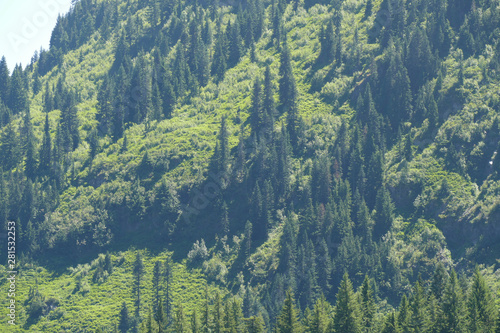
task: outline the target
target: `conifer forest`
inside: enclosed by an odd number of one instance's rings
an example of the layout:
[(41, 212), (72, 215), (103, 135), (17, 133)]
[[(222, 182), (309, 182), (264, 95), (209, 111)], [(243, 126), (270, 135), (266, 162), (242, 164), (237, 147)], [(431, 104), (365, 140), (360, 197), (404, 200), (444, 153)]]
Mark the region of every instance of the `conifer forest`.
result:
[[(50, 47), (34, 53), (30, 64), (9, 69), (5, 56), (0, 60), (0, 291), (0, 332), (116, 333), (500, 333), (500, 0), (75, 0), (69, 12), (59, 17), (50, 37)], [(11, 322), (8, 293), (14, 266), (17, 273), (15, 284), (15, 326)], [(15, 265), (8, 264), (7, 229), (15, 224)]]

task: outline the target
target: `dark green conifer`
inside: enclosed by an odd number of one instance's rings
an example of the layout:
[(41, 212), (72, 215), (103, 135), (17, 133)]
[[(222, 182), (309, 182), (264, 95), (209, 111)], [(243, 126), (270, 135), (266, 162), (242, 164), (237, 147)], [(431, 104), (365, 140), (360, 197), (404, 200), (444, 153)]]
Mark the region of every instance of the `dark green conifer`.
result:
[(333, 321), (334, 323), (335, 332), (352, 333), (356, 333), (360, 332), (361, 326), (360, 320), (361, 316), (359, 310), (359, 306), (355, 297), (351, 282), (347, 273), (345, 273), (341, 282), (337, 296), (336, 310)]
[(299, 315), (292, 292), (290, 290), (286, 292), (286, 297), (279, 315), (278, 315), (276, 324), (275, 329), (276, 333), (298, 333), (303, 331), (298, 316)]

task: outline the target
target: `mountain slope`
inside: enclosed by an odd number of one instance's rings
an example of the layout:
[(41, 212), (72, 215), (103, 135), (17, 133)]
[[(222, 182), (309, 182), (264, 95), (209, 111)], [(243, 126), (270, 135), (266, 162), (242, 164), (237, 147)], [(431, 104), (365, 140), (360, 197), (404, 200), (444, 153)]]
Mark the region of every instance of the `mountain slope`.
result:
[[(207, 284), (243, 299), (244, 317), (261, 315), (267, 329), (276, 326), (289, 289), (293, 292), (307, 327), (308, 312), (323, 296), (331, 305), (339, 301), (338, 287), (350, 296), (346, 272), (361, 296), (365, 274), (377, 300), (377, 331), (387, 326), (385, 314), (412, 290), (414, 295), (424, 286), (430, 314), (432, 281), (442, 268), (449, 277), (455, 268), (462, 277), (462, 286), (467, 291), (467, 279), (481, 281), (473, 269), (478, 264), (495, 292), (500, 213), (499, 40), (500, 9), (497, 1), (472, 2), (334, 1), (212, 3), (201, 1), (81, 1), (55, 26), (49, 50), (35, 56), (32, 64), (5, 76), (5, 63), (0, 64), (0, 150), (1, 156), (0, 219), (17, 221), (21, 312), (19, 319), (25, 331), (111, 331), (125, 299), (132, 314), (134, 306), (133, 271), (135, 248), (146, 256), (142, 304), (130, 327), (147, 324), (149, 307), (157, 307), (151, 284), (153, 262), (165, 259), (169, 250), (175, 263), (173, 301), (190, 310), (203, 308), (201, 286)], [(76, 265), (88, 263), (108, 250), (121, 265), (103, 281), (91, 281), (85, 274), (101, 274), (103, 262), (68, 270)], [(93, 307), (104, 306), (105, 315), (90, 325)], [(45, 300), (33, 292), (36, 283)]]

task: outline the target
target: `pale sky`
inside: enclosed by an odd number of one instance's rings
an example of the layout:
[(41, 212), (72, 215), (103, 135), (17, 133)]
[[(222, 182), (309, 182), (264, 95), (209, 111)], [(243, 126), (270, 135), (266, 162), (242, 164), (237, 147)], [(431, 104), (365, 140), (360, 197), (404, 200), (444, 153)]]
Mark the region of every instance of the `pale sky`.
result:
[(35, 51), (41, 48), (48, 49), (51, 33), (57, 21), (58, 13), (64, 14), (68, 12), (71, 6), (71, 0), (0, 0), (0, 58), (5, 55), (10, 71), (14, 68), (17, 63), (22, 63), (23, 67), (30, 63), (32, 57)]

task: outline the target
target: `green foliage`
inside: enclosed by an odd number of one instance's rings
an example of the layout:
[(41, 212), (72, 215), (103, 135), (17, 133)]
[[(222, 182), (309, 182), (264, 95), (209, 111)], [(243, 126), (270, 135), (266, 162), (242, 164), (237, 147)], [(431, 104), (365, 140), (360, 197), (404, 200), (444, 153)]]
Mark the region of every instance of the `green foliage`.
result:
[(351, 281), (350, 281), (347, 273), (344, 275), (337, 294), (337, 300), (334, 318), (333, 319), (333, 325), (336, 332), (351, 332), (353, 333), (361, 331), (360, 313), (358, 302), (354, 294)]
[[(289, 329), (316, 331), (439, 331), (492, 330), (498, 317), (492, 292), (476, 273), (470, 291), (463, 288), (449, 268), (457, 263), (464, 277), (474, 263), (494, 263), (497, 246), (494, 224), (499, 218), (498, 89), (498, 8), (487, 2), (428, 3), (292, 1), (213, 3), (194, 1), (81, 1), (76, 1), (71, 12), (60, 17), (52, 33), (50, 50), (42, 50), (25, 69), (17, 65), (11, 75), (3, 57), (0, 67), (0, 222), (18, 221), (21, 261), (26, 263), (26, 285), (20, 290), (21, 300), (31, 300), (19, 317), (25, 331), (111, 330), (118, 322), (121, 308), (135, 306), (135, 315), (123, 320), (131, 330), (166, 331), (177, 321), (178, 330), (264, 331), (275, 326), (290, 287), (303, 311), (303, 325), (283, 324)], [(201, 298), (202, 277), (244, 300), (244, 320), (235, 299), (219, 297), (216, 312), (208, 295), (199, 325), (195, 314)], [(82, 263), (106, 250), (110, 252), (74, 273), (60, 273), (72, 262)], [(28, 287), (34, 287), (33, 275), (40, 276), (39, 295), (29, 298)], [(406, 291), (413, 290), (410, 300), (403, 298), (396, 315), (389, 310)], [(167, 257), (159, 252), (166, 248), (173, 250), (176, 260), (163, 263)], [(359, 292), (356, 296), (342, 274), (348, 272)], [(36, 272), (35, 262), (42, 264), (51, 271)], [(106, 318), (91, 314), (102, 305)], [(144, 259), (133, 259), (137, 245)], [(328, 304), (338, 303), (334, 316)], [(118, 261), (119, 250), (128, 250)], [(340, 287), (337, 298), (332, 291)]]

